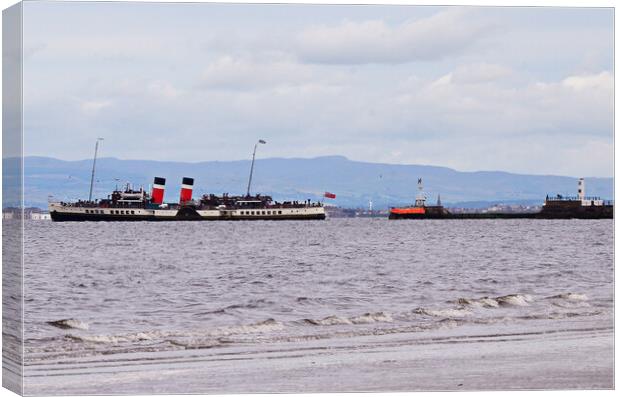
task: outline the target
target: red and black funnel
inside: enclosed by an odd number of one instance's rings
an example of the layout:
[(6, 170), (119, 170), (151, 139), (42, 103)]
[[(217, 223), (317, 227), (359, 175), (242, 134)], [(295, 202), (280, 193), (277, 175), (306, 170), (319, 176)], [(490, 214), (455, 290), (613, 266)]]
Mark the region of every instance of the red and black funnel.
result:
[(193, 178), (185, 177), (182, 179), (182, 183), (180, 195), (180, 202), (181, 204), (185, 202), (190, 201), (192, 200), (192, 196), (194, 180)]
[(165, 188), (165, 178), (159, 177), (155, 177), (154, 180), (151, 195), (151, 202), (154, 204), (162, 204), (164, 196)]

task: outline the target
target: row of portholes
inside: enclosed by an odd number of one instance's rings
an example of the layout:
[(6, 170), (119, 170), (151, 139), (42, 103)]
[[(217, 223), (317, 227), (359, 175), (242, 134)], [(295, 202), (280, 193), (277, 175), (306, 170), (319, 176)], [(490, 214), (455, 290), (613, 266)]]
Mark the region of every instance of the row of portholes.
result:
[[(110, 210), (110, 214), (123, 215), (134, 215), (136, 211), (132, 210)], [(86, 213), (89, 214), (103, 214), (106, 213), (102, 210), (88, 210), (87, 208)]]
[[(241, 211), (240, 212), (241, 215), (272, 215), (272, 212), (274, 216), (276, 213), (275, 209), (274, 211)], [(277, 211), (277, 214), (282, 214), (282, 211)]]

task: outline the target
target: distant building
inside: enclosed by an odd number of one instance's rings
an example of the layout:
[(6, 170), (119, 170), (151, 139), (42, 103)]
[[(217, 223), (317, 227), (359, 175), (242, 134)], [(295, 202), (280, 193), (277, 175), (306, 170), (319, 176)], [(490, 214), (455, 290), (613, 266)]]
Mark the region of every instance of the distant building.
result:
[(387, 210), (378, 210), (345, 208), (333, 206), (325, 206), (326, 212), (330, 218), (354, 218), (383, 217), (387, 218), (389, 214)]
[(48, 212), (44, 212), (40, 208), (32, 207), (28, 207), (22, 210), (22, 209), (15, 207), (8, 207), (3, 209), (2, 214), (2, 219), (6, 220), (15, 219), (22, 219), (22, 214), (24, 219), (39, 220), (51, 220), (51, 216)]
[(51, 220), (51, 217), (49, 213), (36, 212), (32, 212), (30, 215), (30, 219), (35, 220)]

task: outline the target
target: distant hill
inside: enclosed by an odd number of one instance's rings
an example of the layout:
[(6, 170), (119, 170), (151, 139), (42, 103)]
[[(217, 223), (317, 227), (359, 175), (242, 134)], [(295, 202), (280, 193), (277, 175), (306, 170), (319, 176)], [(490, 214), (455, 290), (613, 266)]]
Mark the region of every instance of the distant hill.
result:
[[(440, 193), (443, 205), (455, 205), (482, 206), (493, 203), (541, 204), (547, 194), (576, 195), (576, 177), (515, 174), (497, 171), (461, 172), (446, 167), (369, 163), (349, 160), (341, 155), (312, 158), (273, 158), (256, 160), (252, 192), (272, 195), (277, 200), (291, 200), (320, 199), (325, 191), (335, 193), (337, 198), (326, 202), (346, 207), (366, 207), (371, 199), (375, 208), (381, 208), (412, 203), (416, 194), (417, 178), (421, 177), (430, 202), (434, 202)], [(97, 159), (97, 172), (94, 197), (106, 197), (117, 185), (121, 186), (127, 181), (147, 187), (155, 176), (166, 177), (166, 201), (178, 201), (181, 178), (187, 176), (195, 178), (195, 196), (210, 193), (242, 194), (246, 190), (250, 161), (215, 161), (195, 163), (142, 160), (122, 160), (114, 158)], [(46, 207), (49, 194), (60, 200), (86, 199), (88, 195), (92, 160), (66, 161), (44, 157), (26, 157), (24, 161), (25, 173), (25, 204), (29, 206)], [(613, 178), (586, 178), (586, 194), (613, 199)], [(16, 180), (12, 174), (18, 159), (4, 159), (5, 184)], [(7, 197), (4, 207), (15, 204)]]

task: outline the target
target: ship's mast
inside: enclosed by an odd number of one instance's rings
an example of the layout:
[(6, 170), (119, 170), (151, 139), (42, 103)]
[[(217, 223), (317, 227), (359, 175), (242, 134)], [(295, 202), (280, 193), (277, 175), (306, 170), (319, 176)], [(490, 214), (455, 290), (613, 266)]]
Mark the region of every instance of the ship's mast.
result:
[(250, 191), (253, 173), (254, 164), (255, 160), (255, 156), (258, 144), (266, 144), (266, 141), (259, 139), (259, 140), (255, 145), (252, 158), (251, 167), (248, 184), (246, 196), (249, 197), (250, 195)]
[(417, 196), (416, 197), (415, 206), (418, 207), (424, 207), (426, 198), (424, 195), (423, 190), (422, 179), (418, 177), (418, 188), (419, 192)]
[(94, 155), (93, 162), (91, 177), (89, 193), (89, 197), (88, 201), (90, 202), (92, 199), (92, 194), (94, 181), (95, 171), (96, 162), (99, 143), (101, 141), (103, 141), (103, 138), (97, 138), (96, 142)]

